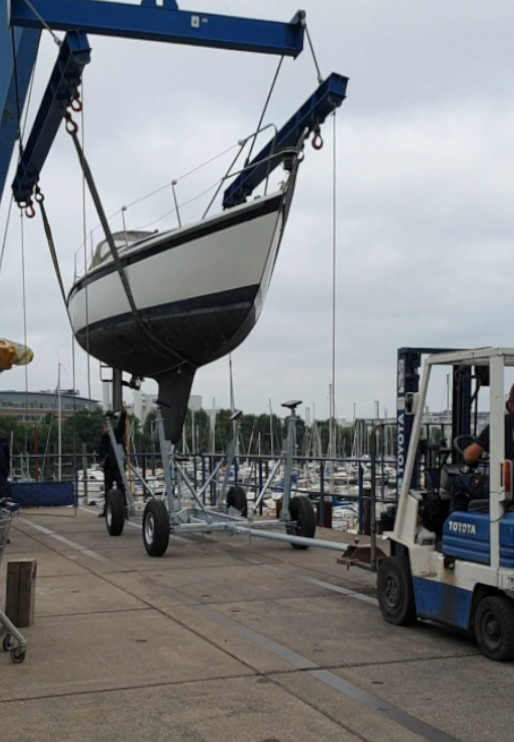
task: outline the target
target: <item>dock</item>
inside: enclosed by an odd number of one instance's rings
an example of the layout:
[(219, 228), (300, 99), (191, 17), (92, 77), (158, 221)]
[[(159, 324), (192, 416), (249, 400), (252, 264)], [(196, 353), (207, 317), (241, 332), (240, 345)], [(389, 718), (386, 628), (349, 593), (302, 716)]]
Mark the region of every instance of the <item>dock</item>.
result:
[[(29, 645), (24, 663), (12, 664), (7, 653), (0, 652), (0, 710), (2, 742), (141, 742), (487, 742), (512, 739), (513, 666), (484, 659), (472, 640), (422, 622), (410, 628), (394, 627), (382, 620), (376, 599), (376, 574), (354, 567), (348, 569), (337, 562), (337, 552), (321, 549), (295, 550), (287, 544), (222, 533), (171, 537), (168, 552), (161, 558), (149, 558), (143, 546), (140, 520), (130, 520), (119, 538), (109, 536), (96, 507), (23, 510), (14, 520), (0, 571), (0, 595), (4, 598), (8, 560), (28, 558), (38, 560), (34, 625), (22, 630)], [(347, 543), (353, 536), (318, 527), (317, 537)]]

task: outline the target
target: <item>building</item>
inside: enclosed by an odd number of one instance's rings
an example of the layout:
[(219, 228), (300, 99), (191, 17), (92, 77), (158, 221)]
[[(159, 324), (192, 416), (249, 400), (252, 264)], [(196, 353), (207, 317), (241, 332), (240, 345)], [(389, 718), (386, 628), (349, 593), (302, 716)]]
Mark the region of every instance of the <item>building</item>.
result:
[[(157, 393), (149, 394), (139, 390), (134, 392), (134, 401), (133, 410), (135, 415), (139, 420), (143, 426), (150, 411), (156, 411), (156, 405)], [(188, 406), (189, 409), (195, 412), (202, 409), (202, 399), (201, 395), (194, 395), (190, 395)]]
[(48, 391), (30, 392), (10, 390), (0, 390), (0, 415), (15, 416), (19, 422), (41, 422), (50, 413), (57, 414), (60, 409), (62, 419), (73, 416), (77, 412), (81, 410), (93, 410), (99, 406), (99, 402), (80, 396), (77, 390)]

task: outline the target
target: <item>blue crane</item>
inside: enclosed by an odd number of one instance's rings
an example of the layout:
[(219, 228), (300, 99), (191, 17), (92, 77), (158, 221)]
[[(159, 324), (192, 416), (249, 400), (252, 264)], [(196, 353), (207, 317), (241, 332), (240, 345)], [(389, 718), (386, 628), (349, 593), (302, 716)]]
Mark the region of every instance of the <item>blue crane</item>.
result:
[[(182, 44), (296, 57), (303, 49), (305, 26), (305, 13), (300, 11), (287, 23), (178, 10), (175, 0), (144, 0), (138, 5), (100, 0), (9, 0), (9, 25), (0, 26), (0, 200), (4, 190), (6, 177), (16, 140), (20, 137), (19, 124), (33, 68), (36, 62), (41, 30), (67, 31), (29, 136), (22, 149), (13, 185), (14, 198), (20, 206), (29, 205), (41, 172), (67, 108), (77, 98), (83, 67), (90, 62), (90, 50), (87, 33)], [(242, 202), (281, 160), (272, 154), (298, 140), (301, 132), (318, 130), (319, 125), (329, 113), (342, 103), (346, 93), (347, 78), (333, 73), (278, 133), (273, 142), (248, 164), (243, 175), (224, 193), (224, 207)]]
[(159, 4), (154, 0), (142, 0), (141, 5), (107, 2), (103, 0), (32, 0), (29, 4), (23, 0), (9, 0), (8, 22), (0, 23), (0, 199), (3, 193), (8, 170), (15, 144), (20, 135), (19, 125), (33, 69), (36, 63), (40, 36), (42, 29), (67, 32), (27, 144), (24, 148), (24, 160), (16, 176), (15, 189), (19, 202), (27, 200), (38, 178), (66, 109), (76, 94), (83, 66), (89, 62), (89, 46), (86, 33), (280, 55), (295, 57), (303, 50), (304, 28), (304, 13), (299, 11), (290, 22), (284, 23), (201, 13), (196, 11), (179, 11), (175, 0), (164, 0)]
[[(7, 19), (0, 23), (0, 200), (3, 194), (8, 171), (16, 141), (20, 142), (18, 163), (12, 187), (15, 201), (31, 213), (33, 197), (39, 201), (50, 249), (55, 263), (56, 259), (51, 233), (38, 186), (40, 176), (56, 135), (64, 118), (70, 135), (76, 133), (69, 109), (80, 110), (80, 89), (84, 67), (90, 62), (89, 34), (270, 54), (295, 58), (302, 52), (306, 31), (305, 12), (300, 9), (288, 23), (179, 10), (175, 0), (141, 0), (139, 5), (107, 0), (6, 0), (8, 7)], [(246, 162), (242, 172), (225, 190), (222, 204), (226, 209), (244, 202), (259, 184), (294, 150), (298, 151), (309, 133), (314, 132), (313, 146), (320, 146), (319, 124), (344, 101), (348, 79), (333, 72), (324, 82), (318, 73), (319, 86), (262, 150), (250, 162)], [(43, 31), (51, 33), (59, 48), (57, 58), (41, 100), (30, 132), (23, 142), (20, 125), (31, 78), (37, 59), (40, 36)], [(142, 322), (135, 304), (86, 161), (75, 138), (79, 158), (101, 221), (118, 271), (138, 327), (145, 337), (164, 345)], [(163, 374), (161, 387), (177, 402), (176, 424), (181, 423), (180, 416), (185, 409), (196, 365), (184, 359)], [(121, 401), (121, 369), (113, 369), (113, 405), (116, 409)], [(65, 33), (63, 39), (56, 36), (56, 31)], [(64, 291), (57, 269), (63, 295)]]

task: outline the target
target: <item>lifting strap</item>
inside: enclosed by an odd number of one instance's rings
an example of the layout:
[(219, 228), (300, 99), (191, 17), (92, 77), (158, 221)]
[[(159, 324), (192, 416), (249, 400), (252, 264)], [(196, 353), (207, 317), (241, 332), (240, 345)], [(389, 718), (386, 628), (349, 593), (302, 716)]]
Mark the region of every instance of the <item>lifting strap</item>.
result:
[(59, 286), (65, 307), (69, 317), (65, 291), (54, 242), (51, 228), (44, 204), (44, 196), (38, 185), (36, 187), (35, 201), (39, 204), (42, 216), (45, 233)]
[(87, 183), (112, 255), (119, 276), (136, 323), (145, 336), (168, 354), (171, 353), (179, 359), (179, 363), (175, 364), (171, 368), (187, 363), (194, 365), (190, 360), (180, 355), (159, 337), (155, 333), (142, 318), (135, 302), (125, 270), (121, 261), (97, 190), (87, 161), (77, 136), (78, 126), (72, 119), (71, 115), (68, 110), (65, 114), (66, 124), (66, 130), (72, 138), (85, 179)]
[(78, 127), (73, 121), (68, 111), (65, 116), (67, 122), (66, 129), (71, 136), (76, 149), (85, 179), (87, 183), (103, 229), (115, 264), (117, 269), (128, 301), (138, 324), (142, 322), (139, 312), (136, 306), (130, 286), (116, 248), (112, 234), (89, 167), (77, 136)]

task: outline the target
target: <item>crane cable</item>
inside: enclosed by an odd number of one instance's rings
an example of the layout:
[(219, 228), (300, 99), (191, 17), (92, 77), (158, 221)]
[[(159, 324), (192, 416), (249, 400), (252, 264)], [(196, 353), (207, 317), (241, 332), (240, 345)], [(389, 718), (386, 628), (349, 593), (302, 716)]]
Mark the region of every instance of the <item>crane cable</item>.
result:
[[(249, 152), (245, 160), (245, 165), (248, 164), (255, 145), (257, 135), (260, 131), (267, 110), (284, 60), (283, 55), (279, 61), (266, 99), (257, 125), (256, 132), (249, 150)], [(323, 80), (312, 41), (305, 18), (303, 18), (302, 21), (314, 64), (316, 72), (317, 81), (320, 86)]]
[(305, 23), (305, 32), (309, 45), (313, 60), (316, 70), (318, 83), (320, 84), (323, 82), (323, 78), (321, 74), (319, 65), (315, 54), (314, 49), (312, 42), (307, 25)]
[(271, 97), (274, 90), (283, 61), (285, 57), (282, 56), (279, 61), (266, 100), (258, 122), (256, 130), (256, 134), (253, 138), (253, 140), (246, 158), (245, 165), (249, 163), (255, 144), (256, 140), (256, 136), (259, 132), (261, 128), (263, 120), (267, 110)]
[[(26, 300), (25, 262), (24, 217), (23, 212), (20, 212), (21, 244), (21, 262), (22, 284), (23, 323), (23, 341), (25, 346), (27, 346), (27, 323)], [(28, 364), (24, 365), (25, 389), (25, 403), (27, 414), (29, 409), (28, 400)], [(27, 440), (28, 430), (26, 425), (25, 427), (25, 442), (24, 440), (25, 451), (27, 451)]]
[[(330, 428), (329, 432), (330, 450), (330, 454), (334, 459), (337, 455), (337, 436), (336, 413), (335, 395), (336, 373), (336, 308), (337, 286), (336, 275), (337, 261), (336, 263), (337, 251), (337, 175), (336, 136), (336, 116), (334, 110), (333, 117), (333, 151), (332, 174), (332, 291), (332, 313), (331, 344), (332, 348), (331, 359), (331, 373), (330, 396), (329, 404), (330, 410)], [(333, 485), (334, 461), (332, 461), (331, 472), (331, 485)]]
[[(72, 330), (71, 319), (66, 299), (66, 295), (63, 281), (51, 228), (47, 213), (44, 204), (44, 196), (39, 186), (40, 185), (36, 185), (35, 192), (35, 199), (39, 206), (41, 212), (45, 233), (58, 283), (68, 319)], [(72, 437), (74, 451), (76, 447), (77, 434), (75, 417), (76, 413), (75, 396), (73, 396)], [(72, 364), (73, 388), (75, 388), (76, 366), (75, 349), (72, 331)], [(73, 515), (70, 517), (76, 517), (78, 513), (78, 499), (76, 496), (73, 505)], [(51, 431), (49, 427), (47, 438), (45, 456), (46, 458)]]
[[(23, 134), (25, 130), (28, 116), (28, 111), (32, 94), (34, 79), (34, 72), (32, 71), (28, 93), (25, 120), (22, 124), (22, 116), (19, 91), (17, 61), (15, 50), (14, 28), (11, 28), (11, 52), (13, 67), (14, 90), (16, 109), (16, 118), (18, 141), (18, 153), (19, 151), (18, 161), (20, 161), (23, 153), (22, 142)], [(1, 273), (5, 251), (10, 221), (14, 199), (13, 195), (11, 194), (5, 227), (0, 254), (0, 273)]]
[[(27, 115), (25, 118), (25, 122), (22, 126), (22, 115), (18, 82), (18, 73), (17, 60), (15, 50), (15, 45), (14, 28), (11, 28), (10, 39), (11, 37), (11, 50), (13, 66), (14, 89), (16, 108), (16, 121), (19, 145), (18, 149), (20, 161), (23, 153), (22, 144), (22, 136), (27, 120)], [(25, 256), (24, 233), (23, 211), (20, 211), (21, 256), (22, 282), (23, 326), (24, 345), (27, 346), (27, 322), (26, 299), (25, 266)], [(0, 269), (3, 262), (6, 243), (13, 202), (13, 196), (11, 196), (8, 212), (6, 226), (0, 259)], [(28, 363), (24, 368), (25, 392), (25, 407), (28, 414)], [(34, 77), (34, 73), (32, 72), (30, 81), (28, 101), (30, 102)], [(25, 451), (28, 447), (27, 442), (28, 430), (26, 425), (24, 443)]]
[[(86, 362), (87, 378), (88, 398), (91, 399), (91, 366), (90, 343), (89, 320), (89, 294), (87, 286), (85, 289), (85, 313), (87, 326), (86, 339)], [(82, 218), (83, 234), (84, 256), (84, 268), (86, 271), (87, 265), (87, 236), (86, 183), (84, 175), (82, 178)], [(81, 109), (81, 132), (82, 148), (84, 151), (85, 145), (85, 124), (84, 107), (82, 102)], [(75, 362), (75, 339), (72, 333), (72, 348), (73, 362)], [(84, 101), (84, 82), (82, 79), (82, 92), (81, 97)], [(74, 378), (75, 376), (75, 366), (74, 368)], [(74, 389), (75, 387), (75, 378), (74, 380)]]
[(62, 41), (55, 33), (47, 23), (45, 20), (29, 0), (24, 0), (25, 3), (40, 22), (43, 27), (49, 32), (57, 46), (60, 47), (62, 46)]

